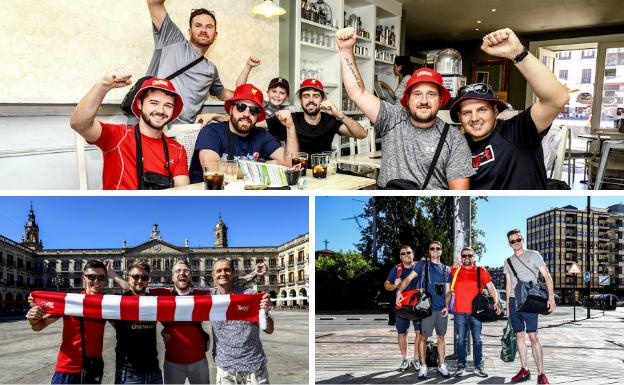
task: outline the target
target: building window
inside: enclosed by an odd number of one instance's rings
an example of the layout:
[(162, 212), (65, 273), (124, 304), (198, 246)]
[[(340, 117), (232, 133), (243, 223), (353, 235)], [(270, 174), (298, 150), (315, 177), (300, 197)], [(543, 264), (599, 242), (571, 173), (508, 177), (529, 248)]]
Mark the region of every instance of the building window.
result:
[(13, 255), (7, 254), (7, 266), (14, 266), (14, 257)]
[(288, 283), (294, 283), (294, 272), (289, 272), (288, 275)]
[(154, 259), (151, 267), (153, 271), (154, 270), (161, 270), (161, 260), (159, 259)]
[(199, 259), (194, 259), (191, 261), (191, 265), (193, 269), (198, 270), (199, 268)]
[(289, 266), (294, 265), (294, 254), (290, 254), (288, 257), (288, 264)]
[(77, 277), (74, 278), (73, 287), (78, 288), (76, 287), (81, 287), (82, 285), (82, 279)]
[(234, 271), (238, 270), (238, 261), (237, 259), (233, 259), (231, 262), (231, 266)]
[(194, 285), (195, 285), (199, 284), (200, 280), (200, 277), (198, 276), (192, 276), (192, 281)]
[(165, 263), (165, 268), (166, 270), (170, 270), (171, 268), (171, 262), (170, 260), (166, 260)]
[(559, 79), (562, 80), (568, 80), (568, 70), (560, 70), (559, 73)]
[(61, 264), (61, 271), (68, 271), (69, 267), (69, 261), (62, 261)]
[(298, 281), (304, 281), (304, 270), (299, 270), (298, 273)]
[(206, 259), (205, 262), (205, 269), (208, 270), (212, 270), (213, 264), (213, 260), (211, 259)]
[(0, 252), (0, 265), (4, 264), (4, 257), (3, 253)]
[(74, 271), (82, 271), (82, 261), (75, 261), (74, 264)]
[(277, 260), (275, 259), (270, 259), (269, 262), (269, 268), (273, 269), (277, 267)]
[(301, 249), (298, 253), (298, 262), (304, 262), (304, 251), (302, 250)]
[(280, 276), (280, 284), (284, 284), (285, 282), (285, 277), (282, 273)]
[(582, 59), (588, 59), (595, 58), (596, 50), (594, 49), (589, 49), (587, 50), (582, 50), (582, 56), (581, 54)]
[(571, 51), (560, 51), (562, 52), (558, 52), (557, 57), (560, 60), (567, 60), (571, 59)]
[(113, 269), (117, 271), (121, 270), (121, 262), (120, 260), (116, 260), (114, 261), (113, 262)]
[(7, 274), (7, 283), (9, 286), (13, 286), (15, 282), (15, 278), (13, 274)]
[(245, 259), (244, 262), (244, 269), (246, 270), (250, 270), (251, 268), (251, 260), (249, 259)]
[(22, 258), (18, 258), (17, 261), (17, 267), (21, 269), (24, 268), (23, 258), (22, 260)]
[(582, 70), (582, 74), (581, 83), (584, 84), (589, 84), (591, 83), (592, 71), (591, 69), (584, 69)]
[(269, 284), (272, 285), (276, 285), (277, 283), (277, 276), (275, 275), (270, 275), (269, 278)]

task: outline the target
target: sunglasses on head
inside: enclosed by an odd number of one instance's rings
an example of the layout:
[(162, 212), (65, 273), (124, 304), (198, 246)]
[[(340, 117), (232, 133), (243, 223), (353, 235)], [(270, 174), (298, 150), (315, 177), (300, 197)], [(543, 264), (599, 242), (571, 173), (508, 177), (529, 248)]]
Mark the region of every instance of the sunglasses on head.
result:
[(429, 250), (432, 251), (438, 251), (443, 250), (439, 247), (430, 247)]
[(139, 280), (147, 281), (150, 279), (149, 275), (134, 274), (129, 276), (135, 280), (136, 281), (141, 281)]
[(463, 87), (458, 91), (458, 97), (461, 97), (470, 92), (472, 92), (483, 95), (489, 93), (489, 92), (493, 93), (493, 91), (490, 85), (482, 83), (473, 83), (475, 84), (470, 84)]
[(213, 18), (214, 19), (215, 19), (215, 15), (214, 11), (208, 10), (205, 8), (194, 8), (196, 9), (191, 9), (191, 18), (192, 18), (198, 14), (207, 14)]
[(248, 108), (251, 115), (256, 116), (258, 116), (262, 110), (260, 107), (255, 106), (251, 106), (241, 102), (235, 103), (237, 111), (242, 113), (243, 112)]
[(511, 240), (508, 242), (512, 245), (516, 243), (518, 243), (522, 241), (522, 238), (521, 237), (513, 240)]
[(87, 274), (83, 275), (90, 281), (106, 281), (107, 278), (106, 275)]

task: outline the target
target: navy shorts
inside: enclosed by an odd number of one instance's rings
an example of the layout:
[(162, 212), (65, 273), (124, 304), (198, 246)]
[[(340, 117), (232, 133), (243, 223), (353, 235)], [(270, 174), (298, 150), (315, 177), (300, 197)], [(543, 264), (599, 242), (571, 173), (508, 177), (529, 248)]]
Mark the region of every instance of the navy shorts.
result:
[(520, 312), (516, 311), (516, 305), (515, 298), (511, 297), (509, 300), (509, 317), (511, 321), (513, 329), (515, 333), (526, 331), (528, 333), (533, 333), (537, 332), (538, 324), (538, 314), (534, 313)]
[(55, 371), (51, 380), (51, 384), (82, 384), (81, 373), (68, 373)]
[[(395, 325), (397, 330), (399, 334), (402, 334), (407, 333), (410, 323), (410, 321), (404, 318), (402, 318), (398, 316), (396, 316), (396, 323)], [(412, 321), (414, 328), (415, 331), (420, 331), (421, 329), (421, 325), (420, 321), (413, 320), (415, 321)]]

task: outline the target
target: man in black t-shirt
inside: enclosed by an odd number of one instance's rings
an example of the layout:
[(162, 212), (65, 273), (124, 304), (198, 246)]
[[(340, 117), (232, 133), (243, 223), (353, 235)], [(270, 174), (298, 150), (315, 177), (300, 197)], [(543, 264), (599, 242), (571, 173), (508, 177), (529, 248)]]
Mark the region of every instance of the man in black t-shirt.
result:
[[(159, 365), (156, 334), (156, 321), (129, 321), (116, 320), (110, 321), (116, 329), (116, 363), (115, 384), (134, 383), (163, 384), (163, 379)], [(150, 264), (140, 261), (134, 263), (129, 270), (127, 283), (115, 273), (110, 261), (107, 261), (107, 272), (122, 289), (123, 295), (135, 296), (150, 295), (146, 290), (149, 284)]]
[(528, 51), (511, 29), (507, 28), (490, 33), (483, 38), (482, 50), (489, 55), (511, 60), (526, 79), (538, 98), (537, 102), (518, 115), (508, 120), (496, 122), (497, 114), (507, 108), (507, 104), (496, 96), (489, 85), (479, 83), (467, 85), (459, 90), (458, 97), (450, 107), (450, 115), (454, 122), (461, 123), (472, 153), (472, 164), (477, 173), (471, 177), (471, 188), (493, 190), (502, 189), (547, 189), (547, 179), (541, 140), (569, 99), (566, 88), (560, 83), (550, 70)]
[[(310, 154), (333, 150), (331, 145), (335, 135), (338, 134), (359, 139), (365, 139), (368, 133), (358, 122), (348, 117), (334, 106), (332, 102), (326, 99), (323, 84), (317, 79), (306, 79), (301, 83), (301, 87), (297, 92), (304, 112), (291, 113), (298, 139), (300, 151)], [(277, 118), (267, 120), (268, 131), (281, 141), (285, 138), (285, 128)], [(277, 111), (276, 116), (282, 114), (290, 114), (287, 110)]]

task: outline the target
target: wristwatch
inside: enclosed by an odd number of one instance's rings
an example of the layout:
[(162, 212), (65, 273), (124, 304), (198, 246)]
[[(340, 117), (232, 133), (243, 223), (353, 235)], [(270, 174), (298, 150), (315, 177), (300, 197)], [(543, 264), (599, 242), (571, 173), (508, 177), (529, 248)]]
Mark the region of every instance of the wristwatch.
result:
[(523, 50), (511, 60), (516, 64), (520, 63), (528, 54), (529, 52), (528, 48), (525, 46), (523, 46)]

